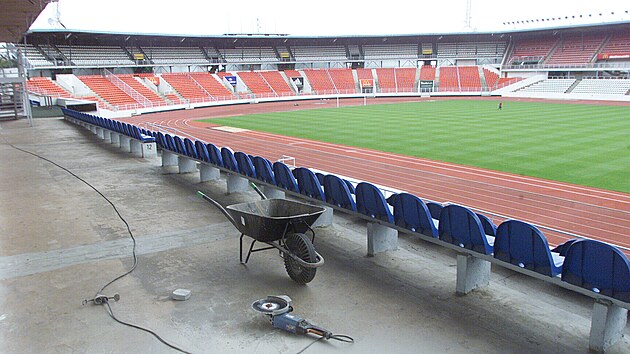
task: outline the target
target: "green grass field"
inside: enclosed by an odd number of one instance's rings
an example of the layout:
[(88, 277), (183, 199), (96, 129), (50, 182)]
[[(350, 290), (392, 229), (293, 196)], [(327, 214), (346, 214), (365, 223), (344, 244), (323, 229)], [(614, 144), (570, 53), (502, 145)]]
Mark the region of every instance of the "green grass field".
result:
[(497, 110), (497, 101), (473, 100), (441, 100), (398, 104), (389, 104), (339, 108), (329, 108), (213, 119), (205, 121), (212, 123), (378, 150), (486, 168), (630, 193), (630, 107), (595, 105), (516, 102), (505, 101), (502, 111)]

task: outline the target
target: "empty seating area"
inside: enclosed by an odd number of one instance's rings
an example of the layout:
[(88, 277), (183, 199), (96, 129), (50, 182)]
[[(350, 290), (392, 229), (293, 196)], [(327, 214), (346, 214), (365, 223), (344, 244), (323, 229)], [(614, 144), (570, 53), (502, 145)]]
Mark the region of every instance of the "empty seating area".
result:
[(442, 58), (499, 58), (503, 56), (506, 46), (506, 42), (458, 42), (454, 43), (438, 43), (437, 48), (438, 48), (437, 57)]
[(418, 58), (419, 48), (417, 44), (403, 44), (399, 45), (363, 45), (364, 55), (365, 59), (411, 59)]
[(420, 80), (427, 81), (433, 81), (435, 80), (436, 72), (436, 68), (433, 66), (427, 65), (425, 65), (421, 67), (420, 76)]
[(395, 73), (393, 68), (377, 68), (375, 70), (378, 82), (378, 86), (380, 87), (380, 93), (392, 93), (397, 92), (396, 78)]
[(511, 55), (508, 61), (508, 65), (515, 65), (537, 63), (541, 62), (548, 56), (550, 51), (554, 48), (559, 39), (555, 37), (536, 37), (538, 38), (526, 39), (520, 39), (515, 41)]
[(269, 84), (267, 83), (259, 72), (239, 72), (238, 75), (239, 77), (256, 97), (268, 97), (277, 96), (275, 92)]
[(601, 53), (610, 54), (614, 55), (615, 54), (626, 54), (630, 53), (630, 33), (618, 32), (613, 33), (609, 39), (601, 50)]
[(303, 46), (292, 46), (291, 49), (293, 56), (296, 61), (323, 61), (348, 60), (347, 56), (346, 51), (344, 46), (323, 46), (319, 47)]
[(47, 59), (37, 48), (31, 45), (22, 45), (18, 47), (22, 50), (28, 63), (32, 66), (37, 67), (41, 67), (54, 66), (54, 64)]
[(97, 75), (90, 75), (88, 76), (78, 76), (78, 78), (102, 99), (114, 107), (137, 106), (140, 104), (126, 93), (116, 86), (105, 77)]
[(274, 50), (272, 47), (258, 47), (254, 48), (242, 47), (240, 48), (231, 48), (219, 49), (219, 53), (227, 63), (238, 63), (242, 62), (244, 63), (267, 62), (276, 62), (278, 59)]
[(356, 93), (356, 86), (353, 74), (352, 69), (328, 69), (328, 72), (336, 88), (339, 93)]
[(484, 77), (486, 82), (487, 87), (492, 90), (497, 88), (499, 81), (499, 74), (489, 70), (485, 68), (483, 68)]
[(440, 67), (439, 72), (439, 92), (454, 91), (460, 91), (457, 67), (453, 66), (443, 66), (445, 67)]
[(590, 94), (601, 94), (626, 95), (630, 90), (630, 79), (583, 79), (572, 89), (571, 93)]
[(160, 106), (168, 103), (154, 91), (150, 89), (140, 82), (137, 78), (139, 76), (129, 75), (116, 75), (118, 78), (131, 88), (137, 92), (149, 101), (153, 105)]
[(285, 79), (279, 71), (264, 71), (260, 73), (266, 82), (273, 90), (278, 96), (287, 96), (294, 95), (294, 92)]
[(110, 46), (79, 46), (57, 45), (57, 48), (74, 64), (80, 66), (104, 66), (127, 65), (132, 65), (134, 63), (126, 52), (122, 47)]
[(333, 82), (328, 70), (322, 69), (321, 70), (315, 69), (306, 69), (302, 71), (304, 72), (310, 84), (312, 89), (315, 94), (334, 94), (338, 92)]
[(375, 79), (374, 78), (372, 70), (373, 69), (359, 68), (356, 70), (358, 80), (366, 79), (371, 80)]
[(189, 74), (192, 79), (209, 94), (216, 100), (226, 100), (233, 99), (234, 97), (233, 93), (229, 90), (211, 74), (206, 72), (193, 72)]
[(569, 88), (575, 83), (575, 79), (546, 79), (541, 81), (540, 81), (533, 84), (520, 89), (519, 92), (537, 92), (560, 93), (566, 93)]
[(591, 62), (604, 42), (605, 36), (601, 35), (584, 35), (580, 36), (567, 36), (561, 39), (560, 42), (553, 52), (545, 62), (547, 64), (583, 64)]
[(481, 78), (480, 80), (479, 70), (477, 66), (457, 66), (459, 81), (461, 91), (478, 91), (482, 89)]
[(200, 47), (142, 47), (142, 50), (147, 58), (156, 64), (208, 64), (208, 61)]
[(415, 68), (394, 68), (394, 72), (396, 81), (396, 86), (397, 92), (416, 92), (415, 88), (417, 69)]
[(189, 74), (185, 73), (177, 73), (173, 74), (162, 74), (161, 78), (165, 80), (180, 95), (185, 99), (197, 102), (210, 99), (209, 93), (200, 86)]
[(71, 94), (49, 78), (45, 77), (33, 77), (28, 80), (27, 84), (28, 90), (35, 93), (53, 97), (71, 97)]

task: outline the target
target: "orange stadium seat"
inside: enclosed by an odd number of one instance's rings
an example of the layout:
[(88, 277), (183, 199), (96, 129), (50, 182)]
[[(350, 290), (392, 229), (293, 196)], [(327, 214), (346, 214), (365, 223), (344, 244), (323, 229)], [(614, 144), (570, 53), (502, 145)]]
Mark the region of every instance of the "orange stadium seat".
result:
[(263, 79), (262, 75), (258, 72), (239, 72), (238, 75), (240, 78), (254, 95), (257, 97), (273, 97), (277, 96), (275, 92), (271, 86)]
[(269, 84), (278, 96), (282, 96), (293, 95), (295, 94), (289, 85), (283, 77), (279, 71), (264, 71), (260, 73), (265, 81)]
[(97, 75), (91, 75), (89, 76), (78, 76), (78, 78), (92, 90), (97, 95), (105, 101), (113, 106), (138, 105), (140, 104), (126, 93), (116, 86), (105, 77)]
[(218, 100), (225, 100), (232, 99), (235, 97), (232, 92), (228, 89), (211, 74), (206, 72), (194, 72), (189, 74), (192, 79), (196, 82), (206, 91), (214, 98)]

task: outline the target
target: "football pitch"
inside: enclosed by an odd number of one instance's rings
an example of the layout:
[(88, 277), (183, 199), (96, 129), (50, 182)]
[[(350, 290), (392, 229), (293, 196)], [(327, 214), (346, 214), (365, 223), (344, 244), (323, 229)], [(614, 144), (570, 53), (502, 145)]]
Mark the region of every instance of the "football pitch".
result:
[(630, 106), (621, 106), (520, 102), (504, 101), (502, 110), (498, 110), (498, 101), (474, 100), (439, 100), (396, 104), (385, 104), (351, 107), (317, 109), (209, 119), (204, 122), (371, 149), (496, 170), (630, 193)]

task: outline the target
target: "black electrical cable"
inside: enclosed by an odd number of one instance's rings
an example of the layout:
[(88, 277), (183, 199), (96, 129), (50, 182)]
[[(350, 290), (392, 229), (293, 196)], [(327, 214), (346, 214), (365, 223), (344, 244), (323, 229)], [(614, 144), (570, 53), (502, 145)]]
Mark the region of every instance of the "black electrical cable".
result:
[(180, 352), (188, 354), (192, 354), (192, 353), (184, 350), (176, 346), (169, 343), (162, 338), (156, 333), (152, 330), (135, 325), (121, 320), (116, 317), (113, 312), (107, 300), (103, 302), (106, 306), (109, 314), (115, 321), (119, 323), (139, 330), (144, 331), (152, 335), (156, 338), (161, 342), (171, 348)]
[[(38, 154), (18, 147), (8, 142), (8, 145), (15, 149), (39, 158), (52, 164), (65, 171), (91, 188), (110, 204), (120, 219), (125, 225), (128, 232), (133, 242), (133, 247), (132, 251), (133, 257), (133, 264), (130, 269), (104, 285), (97, 293), (95, 297), (101, 295), (106, 288), (118, 280), (128, 275), (134, 271), (138, 263), (136, 251), (136, 240), (132, 232), (128, 223), (120, 213), (115, 204), (94, 186), (68, 169), (49, 159)], [(115, 317), (106, 297), (103, 302), (107, 307), (108, 313), (112, 319), (121, 324), (144, 331), (151, 334), (164, 344), (174, 349), (183, 353), (191, 353), (167, 342), (152, 330), (136, 325), (122, 321)]]
[[(341, 334), (333, 334), (328, 338), (326, 339), (331, 339), (347, 343), (354, 343), (354, 339), (351, 337), (347, 335)], [(320, 336), (320, 337), (316, 339), (298, 352), (295, 354), (300, 354), (307, 350), (308, 348), (317, 342), (321, 340), (327, 338), (323, 336)]]

